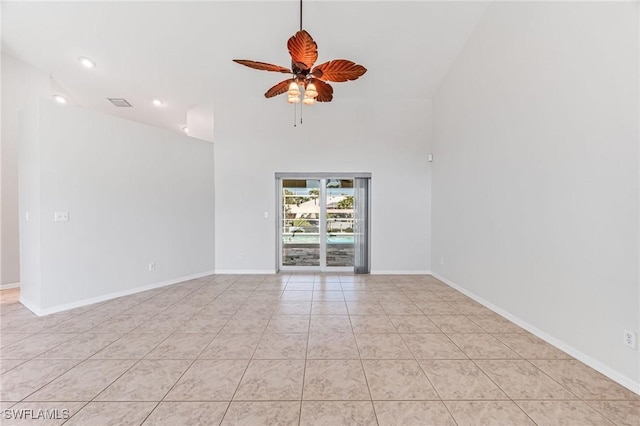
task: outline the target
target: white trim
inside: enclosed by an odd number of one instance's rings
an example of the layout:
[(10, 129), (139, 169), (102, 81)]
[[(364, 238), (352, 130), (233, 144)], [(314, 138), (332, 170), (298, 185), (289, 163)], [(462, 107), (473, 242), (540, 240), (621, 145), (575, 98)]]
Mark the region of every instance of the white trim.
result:
[(354, 273), (354, 267), (346, 267), (330, 266), (323, 269), (319, 267), (293, 266), (283, 266), (275, 273), (293, 273), (326, 274), (349, 273)]
[(242, 275), (265, 274), (276, 274), (276, 270), (274, 269), (267, 269), (265, 270), (216, 270), (215, 273), (217, 275), (225, 275), (230, 274), (237, 275), (241, 274)]
[(373, 173), (369, 172), (276, 172), (275, 175), (276, 179), (346, 179), (351, 179), (360, 178), (371, 179)]
[(524, 329), (599, 372), (628, 389), (640, 395), (640, 383), (622, 374), (614, 369), (591, 357), (551, 335), (543, 331), (514, 315), (483, 299), (477, 295), (461, 286), (436, 273), (431, 273), (431, 275), (453, 288), (457, 290)]
[[(331, 179), (349, 179), (354, 181), (354, 192), (355, 190), (355, 179), (366, 179), (370, 186), (371, 172), (351, 173), (322, 173), (312, 172), (308, 173), (290, 172), (275, 172), (276, 184), (276, 204), (278, 208), (276, 223), (276, 272), (286, 272), (290, 271), (309, 272), (331, 273), (336, 272), (354, 272), (354, 266), (341, 267), (339, 266), (327, 266), (327, 241), (324, 237), (319, 239), (319, 263), (317, 266), (295, 265), (283, 265), (283, 225), (284, 221), (283, 214), (284, 209), (283, 190), (283, 180), (287, 179), (312, 180), (319, 180), (319, 189), (318, 200), (320, 204), (319, 228), (318, 236), (326, 235), (327, 217), (327, 182)], [(370, 212), (370, 195), (368, 198), (367, 211)], [(370, 260), (370, 244), (367, 244)], [(367, 233), (371, 233), (369, 224), (367, 228)]]
[(370, 273), (372, 275), (432, 275), (431, 270), (371, 270)]
[(43, 316), (72, 309), (121, 297), (182, 282), (207, 276), (213, 275), (214, 271), (207, 271), (205, 272), (176, 278), (157, 283), (150, 284), (112, 293), (65, 304), (59, 305), (44, 309), (39, 308), (36, 304), (31, 302), (21, 295), (18, 301), (38, 316)]
[(0, 285), (0, 290), (6, 290), (10, 289), (19, 288), (21, 284), (19, 283), (21, 282), (15, 282), (17, 283), (6, 284)]
[(328, 274), (335, 273), (354, 273), (354, 267), (352, 266), (347, 266), (345, 267), (341, 266), (329, 266), (320, 272), (325, 273), (330, 273)]
[(322, 272), (321, 268), (318, 266), (280, 266), (279, 271), (280, 272), (301, 272), (318, 273)]
[(38, 316), (42, 316), (46, 315), (33, 303), (32, 303), (27, 300), (26, 300), (24, 296), (20, 295), (19, 302), (28, 309), (32, 312)]

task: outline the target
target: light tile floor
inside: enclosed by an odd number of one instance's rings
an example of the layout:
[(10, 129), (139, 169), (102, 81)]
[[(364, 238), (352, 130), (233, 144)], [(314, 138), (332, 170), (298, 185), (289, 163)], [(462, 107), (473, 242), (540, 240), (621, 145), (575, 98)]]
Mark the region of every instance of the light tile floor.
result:
[[(283, 274), (260, 276), (221, 275), (198, 279), (53, 315), (38, 318), (17, 302), (17, 290), (0, 293), (0, 406), (3, 424), (130, 425), (445, 425), (640, 425), (640, 397), (624, 388), (430, 276), (367, 276), (308, 274)], [(26, 421), (10, 418), (17, 413), (36, 415), (50, 414), (59, 419)]]

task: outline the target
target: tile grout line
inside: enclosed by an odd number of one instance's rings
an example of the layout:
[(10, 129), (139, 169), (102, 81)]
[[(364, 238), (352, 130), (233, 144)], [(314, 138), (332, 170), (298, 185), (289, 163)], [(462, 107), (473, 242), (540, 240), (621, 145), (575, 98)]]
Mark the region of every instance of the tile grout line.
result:
[[(256, 352), (263, 335), (264, 335), (264, 329), (262, 334), (252, 353), (250, 359), (249, 359), (245, 368), (231, 397), (228, 405), (226, 409), (221, 418), (220, 425), (226, 417), (228, 412), (231, 405), (234, 400), (236, 394), (242, 383), (242, 381), (251, 364), (251, 363)], [(266, 331), (266, 325), (265, 328)]]
[(445, 400), (443, 399), (441, 394), (433, 383), (429, 377), (429, 376), (420, 363), (419, 360), (416, 359), (418, 366), (425, 376), (427, 380), (431, 385), (438, 396), (440, 402), (445, 408), (449, 414), (451, 418), (456, 425), (458, 425), (457, 421), (453, 415), (450, 409), (445, 402)]
[(508, 399), (511, 403), (518, 407), (518, 408), (525, 416), (531, 420), (533, 424), (537, 424), (525, 410), (520, 407), (514, 399), (485, 371), (481, 366), (476, 363), (476, 360), (472, 359), (471, 358), (471, 362), (499, 389)]
[[(99, 392), (89, 401), (80, 409), (66, 420), (63, 424), (68, 422), (90, 404), (94, 402), (100, 402), (94, 400), (100, 395), (128, 372), (132, 370), (138, 364), (145, 359), (144, 357), (150, 353), (153, 349), (141, 358), (137, 360), (127, 369), (116, 378)], [(164, 340), (156, 345), (156, 347), (173, 335), (173, 332)], [(148, 416), (155, 408), (155, 406), (147, 415), (143, 421), (144, 422)], [(89, 359), (87, 358), (85, 361)]]
[(501, 386), (490, 377), (488, 373), (477, 364), (475, 359), (473, 359), (467, 355), (461, 347), (447, 335), (449, 339), (459, 350), (465, 354), (468, 358), (484, 375), (486, 377), (507, 397), (509, 401), (513, 404), (528, 418), (535, 424), (537, 424), (513, 399)]
[[(556, 374), (548, 373), (534, 363), (534, 361), (547, 359), (557, 361), (558, 359), (553, 357), (545, 358), (527, 358), (500, 339), (497, 335), (506, 334), (520, 334), (527, 335), (524, 333), (507, 333), (493, 332), (480, 324), (469, 317), (475, 315), (471, 313), (466, 314), (463, 312), (472, 312), (467, 310), (460, 310), (458, 305), (462, 303), (462, 299), (445, 294), (446, 298), (439, 301), (447, 304), (459, 312), (454, 316), (461, 316), (480, 328), (480, 332), (461, 333), (462, 335), (467, 336), (482, 334), (487, 334), (491, 336), (507, 348), (515, 353), (520, 358), (498, 358), (470, 357), (449, 335), (458, 333), (446, 333), (442, 331), (441, 327), (434, 323), (435, 327), (440, 330), (440, 334), (445, 335), (450, 342), (467, 356), (467, 360), (472, 361), (473, 365), (481, 371), (497, 389), (504, 393), (507, 399), (502, 401), (509, 401), (517, 406), (520, 412), (523, 412), (527, 417), (533, 421), (531, 417), (524, 411), (520, 405), (524, 401), (547, 401), (551, 402), (566, 401), (581, 404), (592, 409), (604, 418), (609, 420), (609, 416), (599, 409), (592, 405), (592, 401), (598, 401), (601, 399), (584, 399), (576, 395), (559, 381), (561, 380), (555, 378)], [(476, 361), (489, 361), (493, 360), (520, 361), (527, 361), (527, 364), (533, 367), (541, 376), (549, 379), (574, 398), (564, 399), (534, 399), (530, 398), (524, 399), (515, 399), (506, 394), (506, 392), (480, 367)], [(140, 363), (151, 352), (172, 336), (179, 334), (199, 334), (197, 333), (178, 333), (179, 329), (204, 310), (225, 293), (232, 296), (238, 296), (235, 300), (232, 298), (224, 301), (238, 304), (233, 314), (229, 315), (223, 326), (218, 331), (208, 344), (201, 349), (198, 356), (191, 363), (174, 384), (175, 385), (189, 369), (221, 332), (222, 329), (231, 321), (233, 317), (241, 307), (259, 300), (257, 299), (252, 299), (251, 295), (259, 291), (261, 285), (264, 281), (257, 283), (252, 290), (238, 290), (235, 293), (232, 285), (242, 283), (238, 288), (244, 289), (250, 287), (254, 282), (241, 283), (241, 278), (236, 278), (233, 282), (227, 281), (212, 282), (227, 285), (223, 290), (205, 304), (200, 306), (200, 309), (193, 311), (192, 315), (187, 319), (181, 322), (178, 328), (169, 333), (165, 339), (159, 342), (145, 353), (142, 357), (133, 360), (133, 364), (95, 396), (91, 401), (87, 402), (74, 413), (73, 417), (83, 410), (86, 406), (92, 402), (124, 375)], [(35, 360), (48, 360), (48, 358), (37, 358), (40, 356), (61, 346), (63, 346), (72, 342), (84, 334), (105, 334), (95, 332), (103, 324), (120, 315), (125, 315), (135, 306), (139, 306), (157, 297), (169, 295), (174, 292), (169, 291), (170, 287), (168, 288), (146, 299), (141, 301), (124, 311), (115, 313), (108, 313), (104, 315), (111, 315), (102, 322), (86, 330), (80, 332), (68, 333), (76, 335), (70, 339), (39, 354), (26, 360), (18, 360), (23, 362), (6, 371), (8, 372), (28, 362)], [(352, 293), (366, 295), (367, 293), (381, 296), (377, 293), (385, 293), (380, 291), (381, 280), (371, 281), (376, 284), (371, 286), (369, 291), (361, 285), (353, 286), (354, 282), (349, 280), (345, 284), (348, 282), (352, 286), (347, 286), (348, 290), (345, 290), (341, 282), (343, 300), (322, 300), (321, 294), (319, 300), (314, 300), (316, 292), (315, 285), (315, 280), (310, 304), (312, 309), (314, 302), (337, 302), (348, 303), (345, 295), (345, 291)], [(26, 403), (26, 399), (62, 376), (68, 373), (88, 360), (93, 360), (96, 354), (120, 341), (127, 335), (138, 334), (133, 332), (140, 326), (126, 332), (113, 342), (97, 350), (93, 351), (90, 355), (86, 356), (72, 367), (58, 375), (44, 385), (35, 390), (18, 402), (14, 402), (11, 406), (20, 403)], [(201, 283), (197, 288), (189, 287), (184, 287), (184, 291), (176, 292), (176, 300), (164, 307), (158, 312), (149, 318), (146, 322), (150, 321), (173, 307), (180, 305), (197, 295), (199, 290), (206, 287), (208, 283)], [(413, 295), (406, 290), (416, 288), (409, 282), (401, 281), (397, 283), (392, 280), (391, 283), (395, 287), (393, 291), (402, 293), (403, 297), (408, 298), (411, 304), (417, 307), (425, 318), (433, 322), (427, 312), (431, 312), (427, 307), (425, 310), (418, 305), (418, 299), (414, 300), (414, 297), (425, 297), (422, 295)], [(64, 318), (52, 325), (44, 328), (35, 334), (23, 333), (28, 334), (25, 338), (12, 343), (9, 347), (14, 344), (24, 340), (30, 336), (50, 332), (48, 329), (58, 327), (65, 322), (80, 318), (84, 315), (96, 314), (103, 306), (106, 312), (110, 312), (106, 307), (106, 303), (102, 303), (93, 308), (69, 318)], [(308, 351), (311, 333), (310, 328), (311, 320), (313, 316), (312, 312), (309, 312), (309, 316), (308, 329), (306, 343), (307, 343), (303, 375), (302, 392), (300, 406), (299, 425), (301, 422), (302, 410), (302, 406), (304, 399), (304, 385), (308, 355)], [(260, 342), (264, 337), (266, 330), (263, 330), (256, 346), (237, 386), (231, 401), (228, 404), (222, 419), (226, 416), (230, 406), (251, 363), (254, 359), (256, 353)], [(396, 335), (400, 335), (403, 342), (419, 365), (422, 371), (440, 399), (441, 402), (445, 402), (440, 394), (433, 384), (415, 356), (412, 350), (407, 345), (404, 334), (398, 332), (398, 327), (391, 320)], [(359, 347), (356, 341), (356, 346), (361, 363), (361, 365), (369, 393), (370, 400), (377, 420), (377, 414), (373, 403), (372, 396)], [(352, 330), (350, 335), (355, 336), (351, 319), (351, 313), (348, 309), (347, 304), (347, 314)], [(387, 320), (390, 321), (389, 311), (383, 307), (384, 315)], [(276, 314), (272, 308), (267, 326)], [(143, 421), (145, 421), (154, 411), (160, 403), (159, 401)], [(282, 297), (286, 290), (280, 291), (279, 303), (283, 302)], [(404, 303), (404, 301), (393, 299), (389, 303)], [(472, 400), (454, 399), (445, 401), (476, 401)], [(433, 333), (404, 333), (407, 334), (435, 334)], [(452, 416), (448, 406), (444, 404), (450, 416)], [(634, 399), (623, 399), (619, 401), (634, 401)], [(325, 290), (317, 290), (320, 291), (331, 291), (334, 289), (330, 288)], [(400, 317), (402, 317), (405, 312), (401, 312)], [(118, 360), (121, 358), (114, 358), (113, 360)], [(361, 297), (353, 296), (357, 299)], [(360, 302), (356, 300), (352, 303)], [(425, 290), (431, 293), (431, 290)], [(474, 314), (478, 316), (483, 314)], [(111, 333), (115, 335), (120, 333)], [(371, 333), (375, 335), (380, 333)], [(109, 401), (100, 401), (104, 403)], [(289, 302), (295, 302), (294, 300)], [(163, 360), (169, 360), (168, 358)], [(607, 399), (602, 401), (608, 401)]]
[[(445, 408), (449, 414), (454, 423), (458, 426), (458, 423), (453, 416), (448, 406), (444, 402), (440, 393), (436, 387), (429, 378), (426, 372), (423, 368), (416, 356), (407, 343), (404, 338), (402, 333), (399, 332), (396, 325), (392, 323), (396, 331), (409, 351), (412, 355), (419, 368), (423, 373), (425, 377), (436, 393), (441, 403)], [(439, 330), (439, 327), (434, 322), (434, 324)]]
[[(99, 401), (95, 401), (95, 399), (118, 380), (131, 370), (142, 361), (143, 361), (148, 354), (156, 348), (162, 343), (171, 337), (174, 333), (170, 333), (165, 339), (160, 342), (139, 359), (138, 359), (128, 368), (121, 374), (105, 387), (82, 407), (71, 416), (63, 422), (63, 424), (68, 422), (69, 421), (79, 413), (92, 402), (97, 402)], [(159, 403), (159, 401), (153, 409), (147, 415), (143, 421), (144, 422), (149, 415), (153, 412)], [(163, 309), (167, 309), (170, 306), (172, 306), (176, 303), (170, 305), (169, 305)], [(136, 334), (131, 332), (129, 332), (124, 335), (131, 334)], [(175, 302), (177, 303), (179, 301), (183, 299), (184, 298), (182, 298)], [(83, 362), (89, 360), (89, 358), (88, 358), (83, 361)], [(160, 294), (164, 293), (164, 291), (160, 293)], [(188, 293), (191, 294), (192, 292)]]
[[(303, 411), (304, 391), (306, 375), (307, 363), (309, 346), (309, 342), (311, 333), (310, 327), (311, 323), (312, 313), (310, 313), (309, 318), (307, 332), (307, 343), (305, 351), (304, 367), (303, 372), (301, 392), (300, 409), (298, 419), (298, 426), (301, 426), (302, 416)], [(313, 302), (312, 300), (310, 312), (313, 312)]]
[[(140, 424), (142, 425), (151, 415), (164, 400), (166, 397), (174, 388), (189, 370), (195, 363), (206, 349), (215, 339), (220, 333), (220, 332), (224, 326), (222, 326), (215, 335), (210, 342), (201, 349), (199, 353), (195, 358), (183, 372), (164, 395), (156, 404), (150, 412), (145, 417)], [(191, 319), (200, 312), (204, 309), (204, 305), (200, 310), (191, 317)], [(225, 326), (231, 318), (231, 317), (225, 322)], [(217, 297), (213, 299), (214, 301)]]
[[(596, 406), (595, 406), (590, 403), (596, 401), (603, 402), (616, 401), (614, 400), (581, 400), (583, 403), (597, 412), (612, 423), (617, 425), (617, 422), (612, 418), (603, 411), (605, 410), (600, 409)], [(629, 400), (618, 400), (621, 401), (631, 401)]]
[(378, 425), (380, 424), (373, 400), (371, 391), (366, 372), (360, 351), (360, 349), (357, 343), (357, 339), (355, 339), (355, 333), (353, 329), (353, 325), (351, 321), (351, 317), (349, 314), (349, 321), (352, 329), (352, 333), (354, 337), (355, 344), (357, 349), (363, 376), (364, 374), (365, 381), (369, 395), (371, 405), (376, 421)]
[[(74, 366), (55, 377), (42, 386), (34, 390), (22, 399), (15, 404), (26, 402), (27, 398), (51, 383), (60, 377), (78, 366), (84, 362), (88, 360), (97, 353), (119, 340), (127, 334), (130, 333), (125, 333), (119, 338), (102, 348), (97, 351), (88, 357), (81, 360)], [(57, 348), (61, 346), (66, 343), (69, 343), (69, 340), (68, 341), (64, 341), (57, 345), (42, 352), (20, 364), (21, 365), (34, 360), (39, 359), (38, 357), (49, 351)], [(71, 341), (75, 339), (80, 335), (86, 333), (101, 324), (107, 321), (117, 314), (116, 314), (106, 319), (101, 323), (82, 332), (78, 333), (68, 333), (71, 334), (77, 334), (73, 337), (70, 340)], [(99, 305), (80, 314), (75, 315), (71, 314), (74, 317), (70, 319), (76, 319), (87, 313), (92, 311), (104, 305), (109, 302), (104, 302), (99, 304)], [(41, 332), (43, 332), (55, 327), (69, 320), (65, 320), (62, 320), (57, 323), (49, 327), (46, 327), (39, 332), (32, 335), (32, 336)], [(154, 297), (149, 297), (151, 298), (145, 300), (145, 301), (150, 299)], [(65, 334), (64, 332), (59, 334)], [(120, 334), (118, 333), (112, 333), (115, 334)], [(13, 369), (8, 370), (7, 372)], [(143, 302), (137, 303), (139, 304)], [(15, 368), (19, 366), (13, 367)]]

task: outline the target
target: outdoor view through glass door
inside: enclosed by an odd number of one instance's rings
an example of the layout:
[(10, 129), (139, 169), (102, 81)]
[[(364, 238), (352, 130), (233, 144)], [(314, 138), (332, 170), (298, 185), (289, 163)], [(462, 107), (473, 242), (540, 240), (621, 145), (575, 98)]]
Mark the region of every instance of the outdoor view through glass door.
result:
[(325, 178), (327, 179), (280, 179), (281, 220), (279, 228), (280, 240), (280, 269), (354, 270), (354, 179)]

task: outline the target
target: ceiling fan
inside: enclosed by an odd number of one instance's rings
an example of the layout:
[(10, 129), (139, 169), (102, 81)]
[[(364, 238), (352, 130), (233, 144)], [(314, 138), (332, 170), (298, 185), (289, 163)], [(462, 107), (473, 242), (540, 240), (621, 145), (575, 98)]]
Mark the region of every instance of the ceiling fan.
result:
[(288, 40), (287, 46), (291, 59), (291, 68), (250, 60), (235, 59), (232, 61), (254, 69), (291, 74), (291, 78), (282, 81), (270, 88), (264, 95), (267, 99), (284, 93), (288, 94), (287, 101), (292, 104), (302, 103), (308, 105), (318, 102), (330, 102), (333, 98), (333, 88), (328, 82), (344, 82), (358, 79), (368, 70), (364, 67), (349, 60), (342, 59), (332, 60), (313, 67), (318, 57), (317, 44), (306, 30), (302, 30), (302, 0), (300, 0), (300, 30)]

